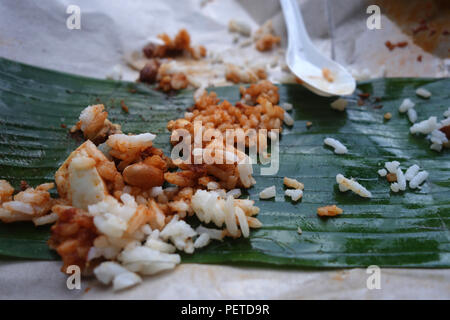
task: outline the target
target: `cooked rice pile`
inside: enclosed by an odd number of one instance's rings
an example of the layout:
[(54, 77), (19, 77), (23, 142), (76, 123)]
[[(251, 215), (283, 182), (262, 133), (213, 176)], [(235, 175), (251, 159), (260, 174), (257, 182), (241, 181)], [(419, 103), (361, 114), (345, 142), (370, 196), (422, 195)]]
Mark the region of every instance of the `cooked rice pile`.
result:
[[(114, 288), (119, 290), (142, 282), (138, 274), (151, 274), (175, 267), (180, 261), (177, 251), (189, 253), (208, 244), (212, 240), (221, 240), (225, 237), (249, 237), (250, 228), (261, 228), (261, 222), (254, 217), (259, 211), (252, 200), (236, 199), (241, 193), (239, 188), (247, 188), (254, 184), (251, 161), (246, 154), (218, 139), (203, 143), (201, 150), (191, 149), (190, 159), (206, 151), (225, 157), (228, 162), (221, 164), (187, 164), (182, 161), (173, 161), (153, 146), (154, 135), (150, 133), (135, 135), (126, 135), (113, 130), (105, 130), (111, 126), (106, 118), (104, 108), (95, 106), (83, 111), (79, 122), (73, 130), (80, 129), (86, 137), (91, 137), (100, 142), (97, 146), (89, 139), (79, 147), (68, 157), (55, 174), (55, 180), (60, 197), (58, 204), (53, 206), (52, 211), (59, 219), (53, 227), (50, 244), (63, 258), (63, 270), (73, 263), (88, 271), (92, 269), (102, 283), (112, 283)], [(220, 102), (214, 93), (197, 95), (194, 107), (184, 118), (169, 122), (168, 127), (174, 137), (178, 129), (185, 129), (194, 135), (194, 121), (201, 121), (204, 129), (210, 128), (222, 133), (227, 129), (281, 129), (285, 111), (277, 105), (279, 99), (277, 87), (266, 81), (241, 89), (244, 101), (233, 105), (226, 101)], [(213, 223), (218, 229), (200, 227), (195, 230), (182, 219), (195, 214), (204, 224)], [(5, 184), (2, 199), (9, 200), (11, 193)], [(267, 136), (257, 136), (259, 140), (267, 143)], [(246, 144), (250, 145), (257, 140), (247, 139)], [(176, 186), (163, 188), (165, 182)]]
[[(154, 134), (149, 133), (130, 135), (115, 133), (109, 135), (105, 142), (97, 146), (88, 140), (75, 150), (56, 172), (55, 179), (60, 197), (59, 202), (52, 210), (60, 219), (53, 227), (50, 245), (60, 254), (64, 261), (63, 270), (73, 263), (85, 269), (96, 266), (103, 260), (114, 260), (122, 265), (101, 264), (93, 271), (106, 283), (113, 282), (114, 288), (120, 289), (139, 283), (141, 278), (135, 274), (123, 273), (123, 267), (130, 273), (151, 274), (174, 267), (181, 260), (176, 250), (193, 253), (195, 249), (207, 245), (212, 239), (221, 240), (226, 236), (235, 237), (249, 237), (249, 228), (258, 228), (262, 224), (254, 217), (259, 211), (252, 200), (233, 199), (241, 193), (233, 187), (248, 187), (255, 182), (251, 176), (251, 163), (224, 164), (225, 168), (210, 166), (190, 166), (186, 168), (179, 164), (180, 171), (172, 172), (168, 170), (176, 168), (171, 159), (165, 156), (160, 149), (153, 147)], [(182, 219), (195, 214), (204, 223), (213, 223), (221, 229), (194, 229)], [(82, 130), (90, 127), (93, 119), (80, 117), (78, 127)], [(1, 199), (9, 200), (10, 191), (5, 184)], [(112, 275), (109, 282), (103, 279), (109, 271)], [(163, 184), (168, 182), (177, 186), (162, 188)], [(243, 159), (248, 156), (244, 154), (237, 154)], [(230, 182), (229, 168), (233, 176)]]
[[(210, 151), (214, 155), (224, 156), (228, 162), (223, 164), (186, 164), (181, 161), (173, 161), (152, 145), (155, 135), (150, 133), (127, 135), (121, 133), (120, 126), (110, 123), (103, 105), (94, 105), (83, 110), (78, 123), (72, 128), (72, 132), (80, 130), (88, 140), (71, 153), (55, 174), (55, 181), (59, 195), (59, 199), (52, 199), (47, 191), (55, 186), (50, 183), (27, 189), (13, 196), (14, 190), (8, 182), (0, 180), (0, 219), (4, 222), (33, 220), (37, 225), (56, 222), (52, 227), (52, 234), (49, 244), (62, 258), (64, 271), (71, 265), (78, 265), (86, 274), (92, 271), (102, 283), (112, 283), (115, 290), (123, 289), (137, 284), (142, 281), (139, 275), (153, 274), (176, 266), (181, 261), (177, 251), (182, 251), (189, 254), (215, 240), (221, 241), (225, 237), (248, 237), (251, 229), (263, 226), (255, 216), (260, 211), (251, 200), (235, 199), (241, 195), (240, 188), (247, 188), (254, 184), (250, 158), (235, 147), (217, 139), (204, 143), (200, 151)], [(228, 101), (219, 102), (215, 94), (202, 92), (192, 110), (185, 118), (169, 122), (168, 127), (176, 136), (176, 129), (184, 128), (193, 133), (194, 120), (201, 120), (205, 129), (210, 128), (223, 133), (227, 128), (253, 129), (281, 129), (285, 111), (277, 105), (279, 97), (277, 87), (266, 81), (240, 89), (246, 103), (239, 102), (233, 106)], [(213, 223), (217, 228), (208, 228), (201, 226), (194, 230), (183, 218), (194, 215), (205, 224)], [(255, 138), (267, 145), (267, 135)], [(250, 145), (258, 140), (247, 139), (246, 144)], [(192, 149), (191, 160), (199, 151)], [(168, 183), (175, 186), (162, 187)]]
[(186, 88), (192, 82), (186, 74), (183, 69), (178, 68), (172, 59), (177, 58), (185, 58), (197, 60), (206, 57), (206, 49), (202, 46), (191, 46), (191, 41), (190, 36), (186, 29), (181, 29), (173, 39), (166, 34), (161, 34), (157, 36), (164, 44), (150, 43), (143, 48), (143, 52), (146, 58), (150, 59), (141, 70), (139, 80), (150, 84), (158, 82), (158, 89), (166, 92), (174, 90), (178, 90)]

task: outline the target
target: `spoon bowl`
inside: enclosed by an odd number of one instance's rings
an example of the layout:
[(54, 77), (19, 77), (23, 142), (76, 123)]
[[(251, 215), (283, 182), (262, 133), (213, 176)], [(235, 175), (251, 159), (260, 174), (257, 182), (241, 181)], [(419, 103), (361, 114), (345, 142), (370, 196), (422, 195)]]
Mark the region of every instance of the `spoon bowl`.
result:
[(350, 73), (342, 66), (319, 52), (310, 39), (305, 27), (304, 23), (297, 0), (280, 0), (286, 24), (288, 35), (288, 45), (286, 53), (286, 62), (291, 71), (303, 82), (304, 86), (313, 92), (322, 96), (345, 95), (351, 95), (354, 91), (356, 86), (356, 82)]

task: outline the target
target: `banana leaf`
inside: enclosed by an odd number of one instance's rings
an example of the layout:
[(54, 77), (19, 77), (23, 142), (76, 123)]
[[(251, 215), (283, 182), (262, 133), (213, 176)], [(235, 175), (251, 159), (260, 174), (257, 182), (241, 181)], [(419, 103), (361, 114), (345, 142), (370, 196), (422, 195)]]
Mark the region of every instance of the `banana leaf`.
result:
[[(450, 267), (449, 225), (450, 221), (450, 154), (448, 150), (439, 153), (429, 149), (429, 142), (422, 136), (414, 136), (409, 133), (410, 124), (406, 116), (398, 113), (397, 109), (402, 100), (408, 96), (415, 102), (420, 121), (436, 114), (440, 118), (449, 105), (450, 79), (418, 79), (395, 78), (365, 81), (358, 84), (358, 92), (368, 92), (372, 96), (361, 106), (357, 103), (358, 95), (352, 96), (345, 113), (330, 109), (331, 98), (317, 97), (298, 84), (280, 85), (280, 102), (291, 102), (295, 108), (290, 112), (295, 121), (294, 126), (283, 128), (280, 144), (280, 168), (275, 176), (260, 176), (260, 165), (254, 165), (256, 184), (243, 195), (255, 200), (260, 210), (259, 218), (264, 225), (261, 229), (253, 230), (249, 238), (215, 242), (191, 255), (183, 255), (184, 262), (314, 268), (337, 267), (353, 267), (373, 265), (396, 267)], [(0, 178), (9, 180), (18, 189), (22, 179), (32, 185), (52, 181), (54, 172), (64, 160), (83, 140), (69, 133), (68, 129), (76, 122), (81, 110), (87, 105), (101, 103), (105, 104), (111, 121), (122, 124), (123, 132), (141, 133), (150, 131), (158, 135), (155, 144), (166, 152), (170, 152), (169, 134), (165, 127), (168, 120), (182, 117), (186, 108), (193, 104), (192, 91), (186, 90), (170, 95), (163, 94), (144, 84), (89, 78), (42, 69), (0, 58)], [(34, 227), (30, 223), (0, 224), (0, 256), (7, 258), (58, 259), (46, 244), (50, 227)], [(403, 169), (415, 163), (429, 172), (430, 176), (422, 188), (398, 193), (390, 192), (389, 183), (377, 174), (384, 161), (399, 160)], [(350, 192), (340, 193), (334, 178), (339, 173), (354, 178), (372, 192), (374, 198), (364, 199)], [(296, 178), (305, 184), (303, 199), (296, 203), (284, 196), (283, 176)], [(339, 217), (325, 219), (319, 218), (316, 213), (317, 207), (335, 203), (345, 211)], [(338, 139), (348, 147), (350, 153), (343, 155), (334, 155), (333, 150), (323, 145), (323, 139), (328, 136)], [(238, 86), (214, 88), (220, 98), (234, 102), (239, 99)], [(277, 197), (271, 200), (258, 200), (258, 192), (271, 185), (276, 185)], [(421, 99), (415, 95), (415, 88), (424, 87), (434, 94), (429, 100)], [(392, 112), (392, 120), (386, 121), (382, 116), (387, 112)], [(128, 106), (130, 112), (125, 112), (121, 107), (121, 102)], [(313, 124), (309, 127), (305, 124), (309, 121)], [(297, 233), (299, 226), (303, 232)]]

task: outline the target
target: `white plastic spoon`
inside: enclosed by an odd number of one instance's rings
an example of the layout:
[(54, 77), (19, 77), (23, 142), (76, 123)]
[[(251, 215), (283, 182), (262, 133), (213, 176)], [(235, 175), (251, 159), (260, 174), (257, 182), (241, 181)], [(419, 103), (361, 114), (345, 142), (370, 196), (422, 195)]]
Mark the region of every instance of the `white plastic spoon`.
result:
[[(323, 55), (314, 46), (306, 30), (297, 0), (280, 0), (285, 20), (288, 33), (288, 45), (286, 55), (286, 62), (291, 71), (304, 82), (305, 87), (317, 94), (322, 96), (343, 95), (349, 95), (353, 93), (356, 86), (356, 82), (349, 72), (339, 64)], [(327, 80), (323, 75), (323, 69), (328, 69), (331, 73), (332, 81)]]

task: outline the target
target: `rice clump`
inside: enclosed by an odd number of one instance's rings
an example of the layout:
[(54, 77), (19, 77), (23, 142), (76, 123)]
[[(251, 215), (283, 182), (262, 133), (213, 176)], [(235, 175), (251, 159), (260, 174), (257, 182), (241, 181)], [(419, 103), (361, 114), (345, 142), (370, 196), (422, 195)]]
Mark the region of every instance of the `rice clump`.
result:
[(448, 140), (445, 133), (437, 129), (435, 131), (434, 129), (428, 137), (432, 144), (431, 143), (430, 149), (440, 152), (442, 149), (444, 144), (448, 142)]
[[(385, 165), (389, 172), (397, 178), (394, 181), (390, 186), (390, 189), (394, 192), (405, 191), (407, 186), (407, 182), (409, 181), (409, 185), (412, 190), (416, 188), (427, 179), (429, 173), (425, 171), (419, 172), (420, 168), (417, 164), (411, 165), (404, 174), (400, 167), (400, 163), (397, 161), (393, 161), (391, 162), (386, 162)], [(379, 173), (381, 170), (383, 174), (388, 172), (384, 169), (382, 169), (377, 172), (382, 176), (385, 176)], [(392, 180), (387, 179), (391, 182)]]
[(447, 118), (439, 122), (437, 120), (437, 116), (433, 116), (428, 119), (415, 124), (409, 128), (412, 134), (419, 133), (428, 135), (427, 138), (431, 141), (430, 149), (440, 152), (443, 148), (444, 144), (446, 146), (449, 141), (445, 132), (445, 128), (450, 127), (450, 118)]
[(428, 134), (435, 130), (439, 128), (439, 125), (437, 121), (437, 117), (433, 116), (429, 118), (429, 119), (421, 121), (422, 122), (416, 123), (410, 127), (410, 132), (413, 134), (417, 133)]

